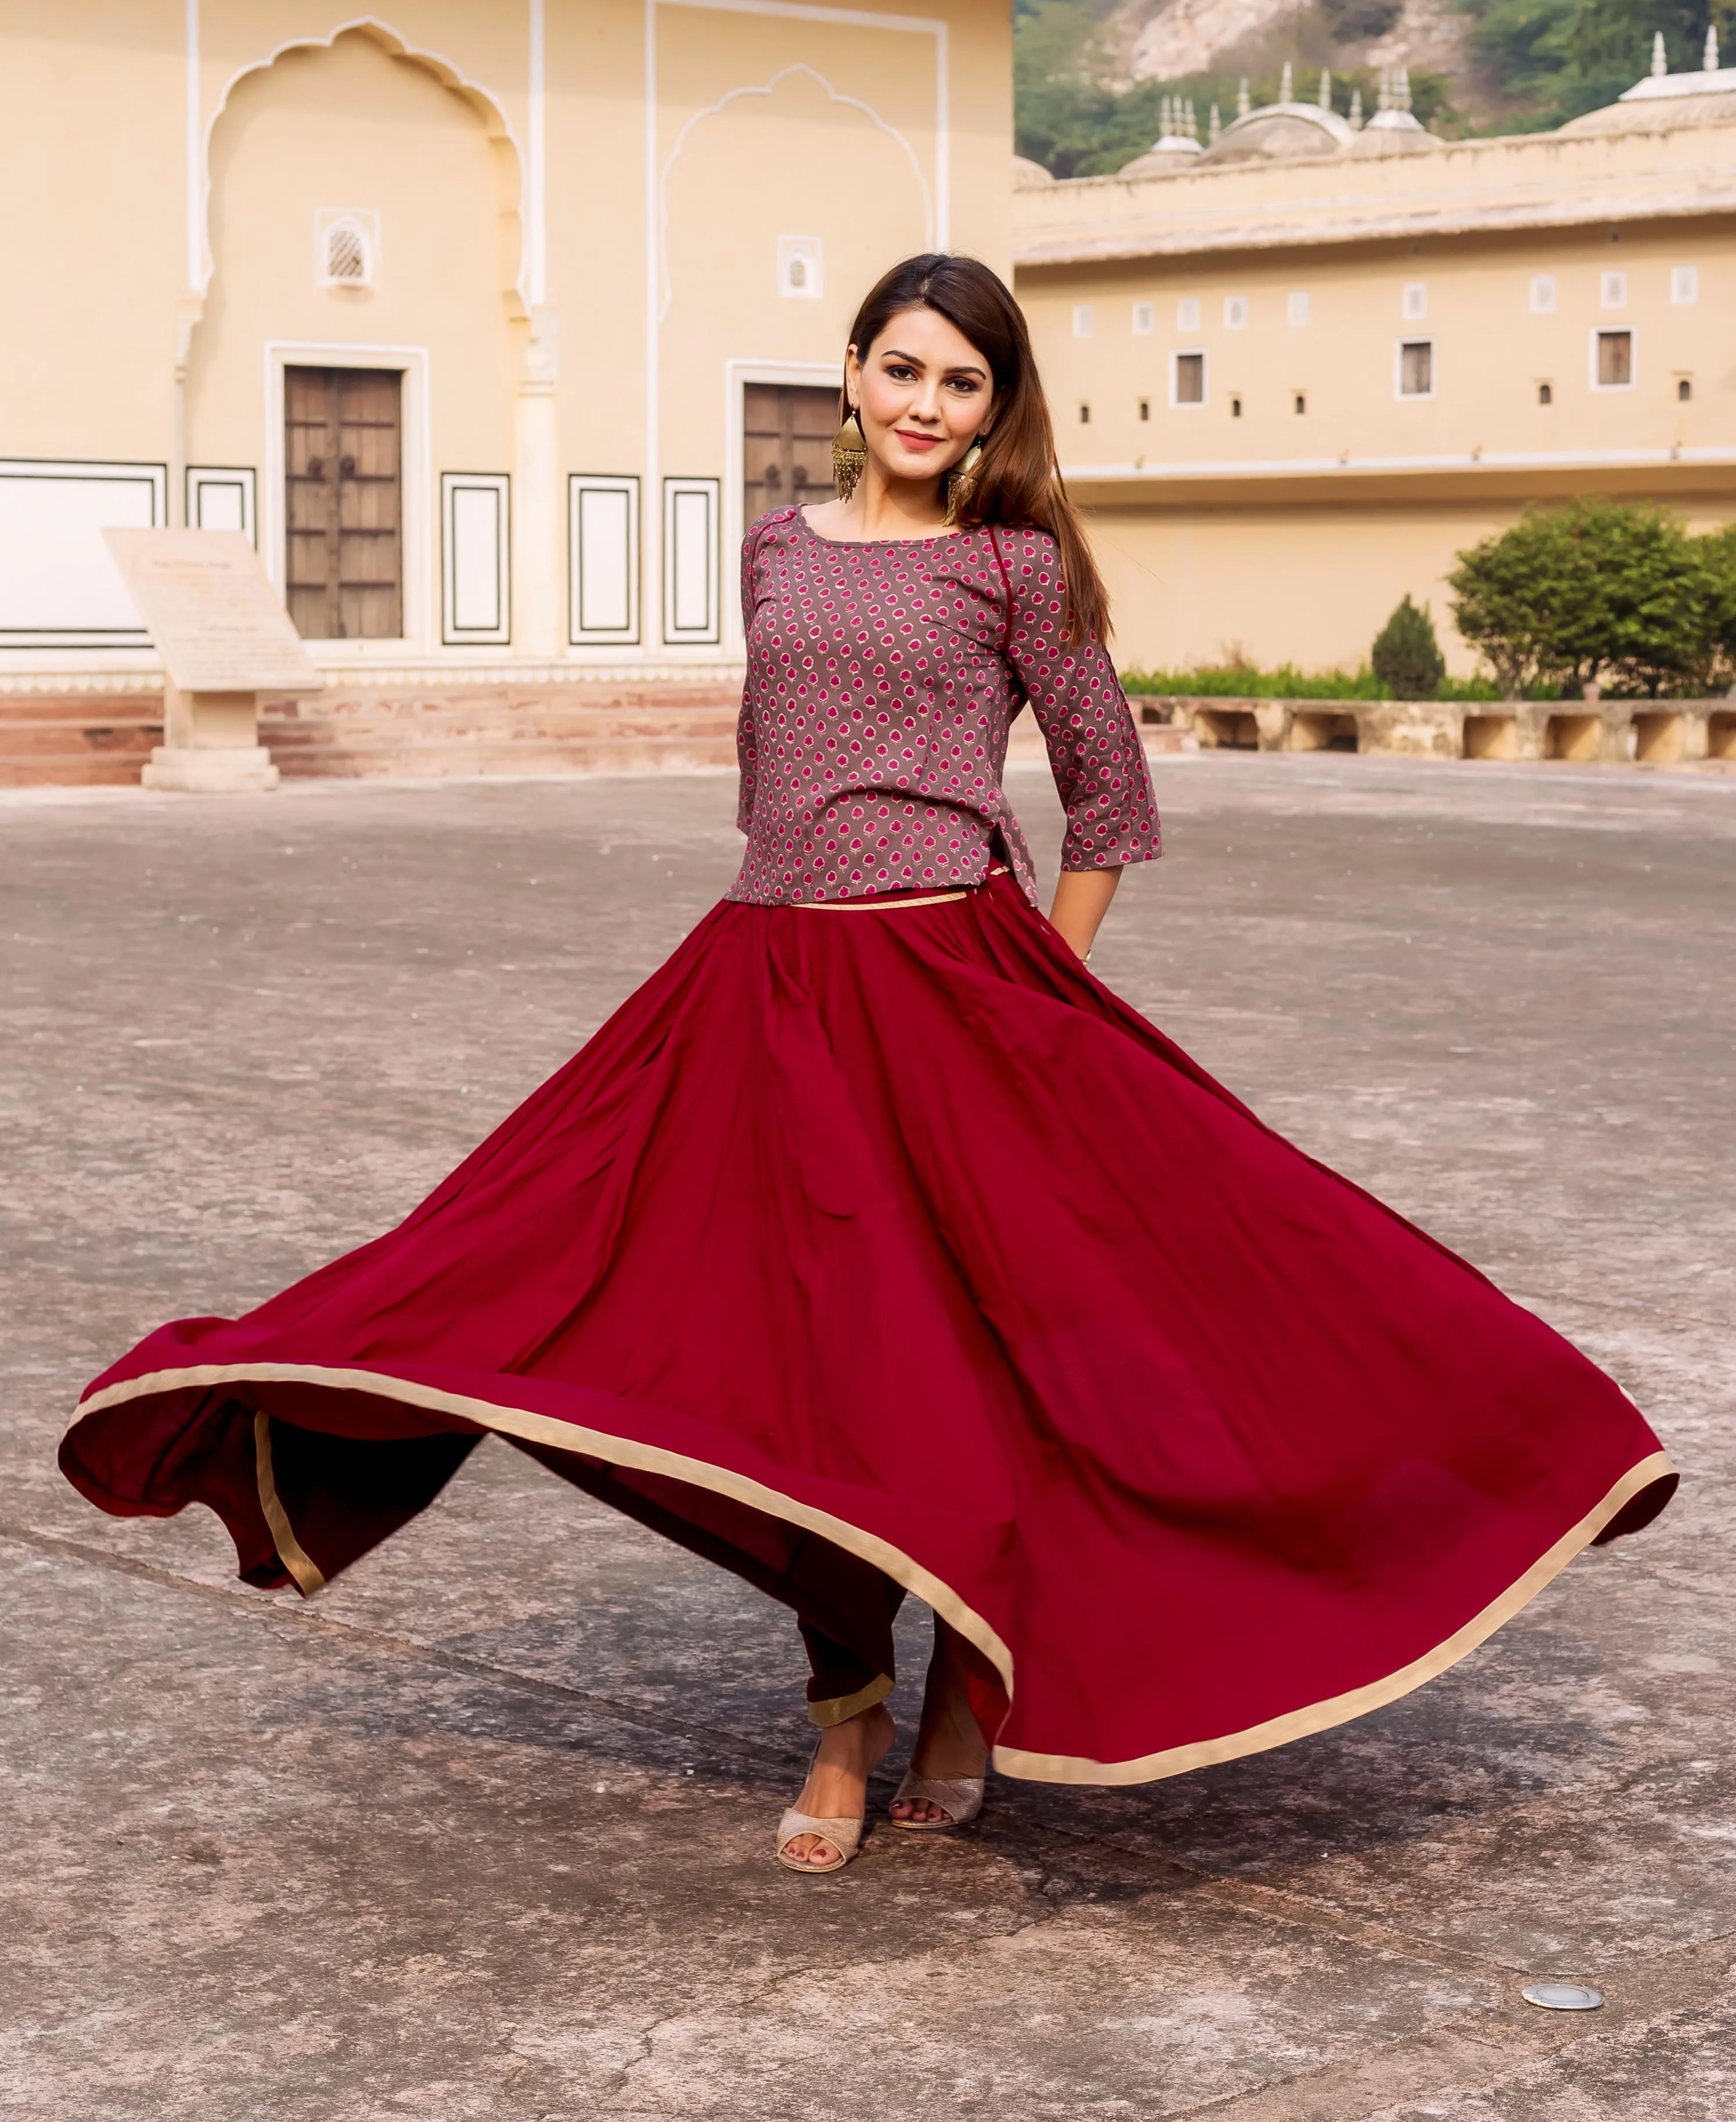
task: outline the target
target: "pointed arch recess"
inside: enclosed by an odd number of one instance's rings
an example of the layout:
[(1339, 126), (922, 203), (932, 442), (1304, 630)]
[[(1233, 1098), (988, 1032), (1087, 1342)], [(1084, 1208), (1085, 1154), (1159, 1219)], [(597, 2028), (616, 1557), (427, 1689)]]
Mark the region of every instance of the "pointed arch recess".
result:
[(527, 223), (527, 154), (510, 117), (494, 95), (444, 54), (416, 44), (377, 16), (359, 16), (338, 23), (327, 33), (287, 38), (264, 56), (237, 68), (224, 83), (200, 133), (198, 189), (199, 272), (195, 291), (202, 299), (208, 293), (215, 266), (210, 241), (211, 150), (215, 130), (238, 86), (252, 75), (267, 71), (287, 54), (298, 50), (330, 49), (340, 37), (351, 34), (365, 35), (390, 54), (421, 66), (478, 111), (491, 139), (503, 140), (513, 152), (520, 182), (515, 213), (519, 231), (518, 270), (513, 288), (527, 312), (531, 306), (530, 286), (530, 248)]
[(669, 190), (671, 175), (693, 132), (705, 120), (719, 115), (740, 98), (770, 96), (788, 79), (799, 75), (813, 81), (833, 103), (858, 110), (902, 149), (921, 192), (925, 220), (925, 249), (934, 249), (936, 219), (932, 189), (911, 142), (901, 130), (888, 122), (866, 101), (838, 91), (817, 69), (803, 61), (782, 68), (762, 83), (744, 86), (730, 91), (713, 104), (693, 114), (683, 124), (662, 166), (658, 185), (657, 264), (660, 300), (658, 323), (665, 322), (674, 296), (668, 255)]

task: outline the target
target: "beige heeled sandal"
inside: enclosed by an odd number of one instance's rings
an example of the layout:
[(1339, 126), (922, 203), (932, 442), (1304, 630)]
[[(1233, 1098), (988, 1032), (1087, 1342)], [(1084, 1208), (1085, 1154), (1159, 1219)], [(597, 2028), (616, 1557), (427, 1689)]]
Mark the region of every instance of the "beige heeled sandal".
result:
[[(864, 1818), (825, 1818), (806, 1815), (792, 1807), (784, 1813), (777, 1827), (777, 1860), (786, 1868), (810, 1876), (824, 1876), (842, 1868), (858, 1854), (865, 1825)], [(833, 1862), (825, 1864), (816, 1864), (786, 1855), (789, 1843), (805, 1835), (822, 1837), (840, 1852)]]
[(923, 1832), (950, 1831), (967, 1825), (980, 1814), (984, 1802), (986, 1777), (944, 1778), (929, 1778), (908, 1769), (893, 1802), (906, 1801), (924, 1802), (942, 1808), (946, 1816), (940, 1820), (889, 1819), (889, 1825), (903, 1831)]

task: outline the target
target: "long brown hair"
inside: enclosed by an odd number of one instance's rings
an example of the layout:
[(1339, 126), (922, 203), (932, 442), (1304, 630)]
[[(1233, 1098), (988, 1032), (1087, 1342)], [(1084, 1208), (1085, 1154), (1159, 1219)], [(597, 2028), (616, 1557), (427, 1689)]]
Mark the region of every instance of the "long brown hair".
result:
[(867, 295), (851, 329), (850, 341), (863, 362), (895, 315), (914, 308), (928, 307), (947, 319), (989, 362), (996, 394), (993, 416), (973, 493), (958, 512), (958, 521), (968, 527), (987, 524), (1033, 525), (1053, 535), (1059, 545), (1068, 603), (1066, 638), (1076, 644), (1089, 638), (1107, 641), (1110, 629), (1108, 595), (1060, 474), (1050, 414), (1040, 381), (1024, 318), (1010, 291), (989, 267), (968, 256), (930, 253), (908, 259), (888, 271)]

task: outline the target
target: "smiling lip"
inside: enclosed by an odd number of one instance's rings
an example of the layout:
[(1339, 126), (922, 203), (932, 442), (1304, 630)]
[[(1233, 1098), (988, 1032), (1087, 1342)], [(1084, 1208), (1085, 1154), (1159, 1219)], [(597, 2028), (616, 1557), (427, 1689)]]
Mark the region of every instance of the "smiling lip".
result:
[(942, 437), (900, 430), (894, 430), (899, 440), (906, 447), (926, 451), (941, 446)]

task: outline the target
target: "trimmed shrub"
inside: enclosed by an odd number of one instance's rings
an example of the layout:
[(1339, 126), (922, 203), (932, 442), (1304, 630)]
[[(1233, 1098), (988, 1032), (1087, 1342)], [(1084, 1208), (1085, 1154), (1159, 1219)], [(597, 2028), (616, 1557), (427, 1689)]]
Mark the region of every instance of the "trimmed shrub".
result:
[(1427, 606), (1418, 609), (1407, 592), (1374, 642), (1370, 658), (1373, 671), (1391, 698), (1405, 701), (1435, 699), (1446, 670)]

